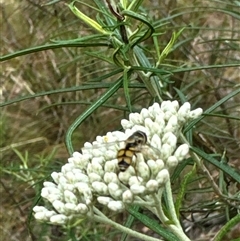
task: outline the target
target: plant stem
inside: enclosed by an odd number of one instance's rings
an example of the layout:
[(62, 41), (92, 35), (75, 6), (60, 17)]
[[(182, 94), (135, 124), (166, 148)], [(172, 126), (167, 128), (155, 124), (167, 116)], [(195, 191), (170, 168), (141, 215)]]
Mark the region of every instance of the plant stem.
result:
[[(96, 215), (96, 214), (92, 216), (87, 216), (91, 219), (100, 223), (103, 223), (108, 224), (121, 231), (128, 234), (133, 237), (140, 239), (144, 241), (161, 241), (160, 239), (154, 238), (151, 237), (133, 230), (125, 227), (115, 222), (108, 218), (102, 213), (101, 215)], [(99, 209), (97, 213), (99, 214), (101, 213)], [(95, 209), (94, 211), (96, 211)]]
[(165, 186), (166, 187), (167, 201), (169, 209), (169, 212), (171, 216), (172, 220), (177, 227), (181, 229), (182, 229), (182, 228), (178, 219), (177, 216), (175, 209), (174, 202), (173, 202), (171, 186), (170, 180), (169, 178)]

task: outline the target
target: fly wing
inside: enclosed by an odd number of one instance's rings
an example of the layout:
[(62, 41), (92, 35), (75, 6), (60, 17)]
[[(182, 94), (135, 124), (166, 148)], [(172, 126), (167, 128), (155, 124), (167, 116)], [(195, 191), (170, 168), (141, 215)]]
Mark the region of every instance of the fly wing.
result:
[(141, 151), (145, 159), (150, 159), (154, 160), (161, 159), (161, 151), (158, 149), (154, 147), (149, 144), (144, 144), (146, 145), (142, 146), (142, 151)]
[(103, 155), (105, 156), (114, 158), (117, 157), (117, 154), (119, 150), (125, 147), (125, 141), (121, 141), (105, 142), (105, 143), (103, 142), (101, 143), (97, 141), (92, 142), (94, 143), (88, 143), (90, 142), (85, 143), (83, 148), (81, 149), (83, 154), (89, 154), (96, 157), (103, 156)]

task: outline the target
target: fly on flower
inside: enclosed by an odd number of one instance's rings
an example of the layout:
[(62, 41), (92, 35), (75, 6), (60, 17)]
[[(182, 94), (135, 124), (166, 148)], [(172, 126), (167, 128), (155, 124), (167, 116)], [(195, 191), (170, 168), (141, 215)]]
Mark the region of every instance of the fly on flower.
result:
[[(81, 150), (85, 150), (89, 148), (91, 149), (95, 149), (102, 150), (105, 148), (106, 152), (111, 148), (116, 150), (114, 155), (113, 158), (116, 158), (118, 162), (118, 166), (120, 171), (123, 172), (127, 170), (129, 166), (133, 166), (135, 170), (136, 162), (133, 160), (135, 156), (137, 159), (137, 154), (139, 153), (143, 154), (144, 158), (145, 159), (149, 158), (153, 159), (157, 159), (156, 156), (159, 157), (160, 153), (160, 151), (149, 144), (148, 143), (147, 136), (144, 131), (137, 130), (139, 131), (136, 131), (125, 140), (123, 141), (115, 141), (106, 143), (106, 136), (102, 138), (105, 143), (96, 143), (96, 142), (91, 146), (86, 146)], [(96, 153), (95, 158), (97, 155), (97, 150), (93, 152)]]
[(136, 156), (136, 153), (140, 153), (141, 152), (144, 145), (146, 145), (147, 141), (147, 137), (145, 133), (141, 131), (135, 131), (130, 137), (129, 136), (125, 142), (125, 148), (119, 150), (117, 154), (118, 164), (120, 171), (124, 171), (131, 165), (133, 160), (133, 156)]

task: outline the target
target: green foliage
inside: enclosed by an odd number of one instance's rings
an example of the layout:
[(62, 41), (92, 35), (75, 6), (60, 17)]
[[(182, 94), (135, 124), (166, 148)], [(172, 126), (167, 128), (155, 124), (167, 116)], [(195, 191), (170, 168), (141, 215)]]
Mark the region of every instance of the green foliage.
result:
[[(229, 222), (224, 226), (219, 220), (219, 232), (214, 240), (221, 240), (228, 231), (235, 226), (238, 219), (240, 177), (239, 170), (239, 106), (240, 100), (238, 44), (240, 37), (238, 5), (234, 1), (194, 1), (170, 1), (166, 5), (161, 1), (121, 1), (115, 5), (105, 4), (105, 1), (74, 1), (66, 5), (59, 1), (54, 1), (41, 5), (26, 1), (16, 1), (12, 3), (3, 3), (2, 44), (2, 72), (1, 121), (1, 191), (3, 195), (3, 213), (11, 213), (4, 218), (5, 228), (1, 227), (4, 231), (6, 240), (24, 240), (29, 236), (38, 240), (109, 240), (122, 237), (113, 229), (103, 238), (104, 230), (109, 228), (96, 223), (93, 230), (91, 225), (82, 224), (75, 230), (52, 229), (48, 224), (37, 225), (32, 217), (28, 223), (32, 207), (39, 199), (42, 182), (49, 179), (52, 171), (58, 170), (74, 150), (79, 151), (84, 142), (93, 140), (97, 136), (112, 130), (120, 129), (120, 120), (132, 112), (137, 111), (155, 101), (159, 102), (170, 99), (175, 99), (182, 103), (189, 101), (193, 107), (200, 107), (205, 110), (204, 115), (199, 119), (188, 124), (183, 131), (182, 142), (191, 143), (192, 156), (183, 162), (172, 174), (173, 190), (176, 195), (176, 210), (186, 226), (190, 216), (203, 220), (193, 222), (202, 227), (202, 231), (206, 236), (210, 235), (206, 224), (214, 225), (211, 220), (221, 217)], [(126, 225), (139, 229), (138, 220), (155, 232), (169, 240), (175, 239), (155, 223), (154, 217), (150, 220), (148, 216), (133, 209), (128, 210), (135, 218), (130, 217)], [(227, 160), (224, 164), (218, 160), (225, 151)], [(206, 216), (201, 216), (198, 211), (206, 208)], [(220, 172), (222, 176), (221, 185), (217, 185)], [(115, 219), (122, 223), (121, 218), (116, 214)], [(24, 222), (25, 231), (20, 228)], [(189, 236), (193, 235), (194, 231), (189, 231)], [(201, 190), (208, 190), (204, 195)], [(211, 212), (211, 218), (206, 217)]]

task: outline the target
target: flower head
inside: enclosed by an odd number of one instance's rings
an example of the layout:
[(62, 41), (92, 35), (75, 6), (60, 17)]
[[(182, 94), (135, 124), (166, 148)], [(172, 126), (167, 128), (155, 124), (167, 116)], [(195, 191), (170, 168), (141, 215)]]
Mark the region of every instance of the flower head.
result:
[[(96, 202), (109, 208), (114, 211), (123, 211), (128, 204), (140, 203), (144, 206), (147, 206), (152, 195), (158, 194), (163, 189), (165, 184), (169, 179), (169, 171), (187, 156), (189, 149), (188, 144), (183, 144), (177, 147), (177, 140), (182, 127), (191, 119), (196, 118), (202, 113), (201, 108), (190, 112), (190, 104), (186, 103), (179, 107), (178, 101), (165, 101), (160, 106), (157, 102), (147, 109), (144, 108), (140, 113), (133, 113), (129, 115), (129, 120), (123, 120), (121, 122), (124, 132), (116, 131), (107, 133), (105, 136), (98, 136), (93, 143), (85, 143), (81, 153), (76, 152), (68, 159), (68, 163), (63, 166), (60, 172), (56, 172), (52, 173), (53, 182), (45, 182), (41, 194), (42, 197), (50, 202), (55, 211), (47, 210), (46, 208), (37, 206), (34, 209), (36, 219), (62, 224), (75, 217), (84, 217), (93, 213)], [(119, 165), (120, 161), (123, 164), (120, 169)]]

